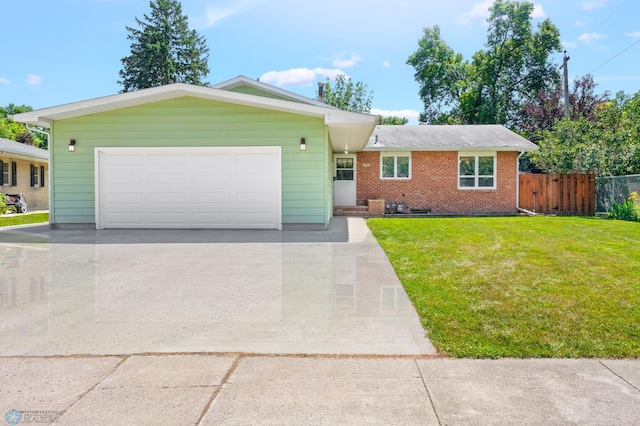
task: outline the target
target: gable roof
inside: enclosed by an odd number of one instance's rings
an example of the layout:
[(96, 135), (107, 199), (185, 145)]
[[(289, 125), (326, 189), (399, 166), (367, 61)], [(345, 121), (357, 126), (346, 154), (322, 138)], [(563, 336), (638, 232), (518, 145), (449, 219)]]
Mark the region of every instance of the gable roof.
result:
[(36, 159), (48, 161), (49, 157), (49, 152), (46, 150), (7, 139), (0, 138), (0, 155), (11, 154), (12, 156), (29, 159)]
[(240, 75), (236, 77), (211, 86), (213, 88), (224, 90), (232, 91), (244, 86), (268, 93), (278, 98), (306, 104), (338, 109), (327, 104), (277, 87)]
[(54, 121), (98, 113), (182, 97), (193, 97), (301, 115), (323, 118), (328, 128), (333, 150), (338, 151), (346, 150), (359, 152), (365, 146), (378, 120), (378, 116), (345, 111), (322, 104), (316, 105), (235, 92), (216, 88), (191, 85), (182, 82), (113, 95), (17, 114), (12, 117), (17, 122), (45, 127), (49, 127)]
[(369, 151), (470, 151), (532, 151), (538, 149), (536, 145), (512, 131), (501, 125), (429, 125), (407, 126), (377, 125), (364, 150)]

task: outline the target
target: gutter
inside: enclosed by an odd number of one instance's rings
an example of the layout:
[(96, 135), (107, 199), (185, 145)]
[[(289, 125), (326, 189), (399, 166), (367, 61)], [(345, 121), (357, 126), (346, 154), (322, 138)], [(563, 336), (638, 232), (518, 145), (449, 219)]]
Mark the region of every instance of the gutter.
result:
[(48, 193), (49, 215), (49, 224), (53, 223), (52, 219), (54, 218), (53, 196), (52, 189), (51, 169), (52, 159), (51, 157), (53, 145), (51, 135), (50, 133), (51, 129), (48, 132), (44, 130), (38, 129), (33, 127), (32, 128), (30, 124), (24, 123), (28, 131), (31, 131), (44, 134), (47, 136), (48, 147), (49, 157), (47, 164), (48, 186)]
[(519, 204), (520, 201), (519, 192), (520, 185), (519, 184), (520, 169), (519, 164), (520, 166), (520, 160), (522, 156), (527, 151), (521, 151), (517, 157), (516, 166), (516, 207), (517, 211), (522, 212), (530, 216), (534, 216), (538, 215), (537, 213), (521, 208)]

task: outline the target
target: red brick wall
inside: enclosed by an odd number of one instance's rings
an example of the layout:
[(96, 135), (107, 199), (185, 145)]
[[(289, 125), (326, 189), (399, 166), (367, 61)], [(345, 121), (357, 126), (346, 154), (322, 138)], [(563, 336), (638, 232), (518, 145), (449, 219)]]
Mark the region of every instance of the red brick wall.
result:
[(458, 152), (411, 152), (411, 180), (380, 180), (380, 152), (359, 152), (357, 159), (357, 205), (366, 205), (368, 199), (382, 198), (389, 202), (407, 202), (411, 209), (431, 209), (431, 214), (471, 214), (516, 213), (516, 168), (517, 152), (497, 152), (497, 190), (458, 190)]

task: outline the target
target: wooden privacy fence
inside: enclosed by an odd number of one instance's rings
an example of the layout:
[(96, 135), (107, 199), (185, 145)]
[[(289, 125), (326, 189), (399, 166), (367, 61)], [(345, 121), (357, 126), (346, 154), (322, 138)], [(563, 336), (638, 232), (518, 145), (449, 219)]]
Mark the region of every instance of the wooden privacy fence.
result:
[(591, 216), (595, 215), (596, 186), (595, 175), (591, 174), (521, 174), (519, 180), (520, 207), (532, 212), (547, 214)]

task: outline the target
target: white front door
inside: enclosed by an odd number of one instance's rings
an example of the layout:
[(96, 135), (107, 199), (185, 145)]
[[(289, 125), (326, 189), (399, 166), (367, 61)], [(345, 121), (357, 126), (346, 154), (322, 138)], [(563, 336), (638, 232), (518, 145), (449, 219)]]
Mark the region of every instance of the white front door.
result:
[(334, 205), (356, 205), (356, 155), (334, 155)]

